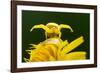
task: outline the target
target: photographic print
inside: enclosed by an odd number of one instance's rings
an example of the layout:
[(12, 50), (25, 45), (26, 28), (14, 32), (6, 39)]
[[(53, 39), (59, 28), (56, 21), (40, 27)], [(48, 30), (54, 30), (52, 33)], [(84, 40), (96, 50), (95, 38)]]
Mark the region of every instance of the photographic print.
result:
[(12, 45), (11, 50), (12, 52), (11, 57), (12, 55), (11, 64), (11, 72), (34, 71), (49, 70), (64, 69), (79, 68), (96, 67), (97, 63), (97, 22), (96, 24), (97, 18), (97, 11), (96, 6), (86, 5), (63, 4), (53, 3), (34, 2), (16, 1), (15, 1), (10, 2), (12, 3), (12, 31), (11, 29), (12, 35)]
[[(22, 11), (22, 46), (23, 61), (27, 62), (31, 62), (52, 61), (56, 61), (73, 60), (84, 60), (89, 59), (89, 25), (89, 14), (83, 13), (71, 13), (55, 12), (31, 11)], [(25, 50), (28, 55), (24, 54)], [(84, 24), (83, 22), (84, 19)], [(29, 54), (29, 58), (28, 56)], [(85, 46), (86, 45), (88, 46)]]

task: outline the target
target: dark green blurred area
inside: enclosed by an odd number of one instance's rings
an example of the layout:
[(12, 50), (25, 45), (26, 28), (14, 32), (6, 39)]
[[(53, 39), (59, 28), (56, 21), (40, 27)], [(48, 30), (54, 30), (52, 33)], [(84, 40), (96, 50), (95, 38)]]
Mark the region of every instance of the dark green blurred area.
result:
[(87, 53), (87, 59), (91, 58), (90, 57), (90, 51), (89, 53), (90, 47), (90, 37), (89, 39), (90, 35), (89, 36), (90, 32), (89, 34), (90, 27), (89, 29), (90, 25), (89, 27), (90, 21), (89, 22), (90, 18), (89, 20), (90, 15), (87, 13), (76, 13), (60, 12), (53, 12), (37, 11), (29, 11), (23, 10), (22, 13), (22, 62), (24, 62), (24, 58), (23, 60), (24, 57), (29, 58), (29, 56), (27, 52), (24, 50), (28, 50), (30, 48), (28, 47), (32, 47), (28, 44), (39, 44), (37, 43), (41, 42), (45, 40), (44, 30), (42, 29), (35, 29), (34, 31), (30, 32), (30, 30), (32, 27), (32, 26), (40, 24), (46, 24), (50, 22), (54, 22), (58, 24), (67, 24), (71, 26), (74, 31), (72, 34), (69, 29), (62, 29), (61, 32), (62, 30), (62, 35), (61, 39), (64, 40), (68, 40), (70, 42), (81, 36), (84, 36), (84, 41), (85, 39), (84, 43), (83, 43), (72, 51), (86, 51)]

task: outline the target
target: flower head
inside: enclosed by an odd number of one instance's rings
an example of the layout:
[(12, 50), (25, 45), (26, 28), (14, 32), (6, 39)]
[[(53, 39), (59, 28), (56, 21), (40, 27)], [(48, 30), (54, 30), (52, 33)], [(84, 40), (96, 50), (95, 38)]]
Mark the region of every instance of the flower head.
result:
[(60, 30), (63, 28), (70, 29), (71, 32), (73, 32), (72, 28), (68, 25), (64, 24), (61, 24), (59, 25), (55, 23), (48, 23), (47, 25), (43, 25), (43, 24), (33, 26), (30, 31), (34, 30), (32, 29), (41, 28), (45, 30), (45, 32), (46, 40), (42, 42), (40, 42), (40, 43), (36, 45), (37, 44), (30, 44), (33, 46), (30, 48), (35, 48), (31, 50), (26, 50), (30, 56), (30, 58), (28, 59), (25, 58), (26, 63), (27, 61), (30, 62), (50, 61), (54, 61), (69, 60), (82, 60), (86, 59), (86, 52), (82, 51), (78, 51), (72, 52), (71, 51), (80, 45), (84, 42), (84, 40), (83, 36), (80, 37), (76, 39), (69, 43), (66, 39), (64, 42), (61, 38), (61, 34)]
[[(38, 45), (31, 44), (33, 49), (34, 48), (36, 48), (32, 50), (28, 50), (28, 51), (30, 55), (30, 58), (26, 61), (30, 62), (34, 62), (49, 61), (57, 61), (72, 60), (82, 60), (86, 59), (86, 52), (82, 51), (78, 51), (72, 52), (71, 51), (84, 42), (84, 40), (82, 36), (76, 39), (70, 43), (69, 44), (67, 40), (63, 41), (62, 40), (57, 38), (58, 39), (53, 38), (47, 40), (38, 44)], [(53, 40), (55, 39), (55, 41)]]

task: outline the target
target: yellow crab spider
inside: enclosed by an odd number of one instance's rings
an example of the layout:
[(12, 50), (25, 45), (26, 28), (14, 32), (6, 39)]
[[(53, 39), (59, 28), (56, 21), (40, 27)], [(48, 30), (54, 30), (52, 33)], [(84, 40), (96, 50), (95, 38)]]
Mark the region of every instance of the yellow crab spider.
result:
[(52, 23), (45, 24), (47, 25), (42, 24), (36, 25), (31, 28), (30, 32), (34, 29), (41, 28), (45, 30), (45, 33), (46, 39), (49, 38), (55, 37), (59, 37), (60, 39), (61, 35), (61, 29), (64, 28), (72, 30), (70, 31), (73, 32), (73, 30), (70, 26), (66, 24), (61, 24), (59, 25), (55, 23), (50, 22)]

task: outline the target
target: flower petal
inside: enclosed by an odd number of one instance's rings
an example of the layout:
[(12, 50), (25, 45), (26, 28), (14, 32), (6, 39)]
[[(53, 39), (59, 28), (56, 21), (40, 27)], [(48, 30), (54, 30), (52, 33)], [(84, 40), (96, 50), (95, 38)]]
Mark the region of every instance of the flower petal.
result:
[(86, 58), (86, 52), (72, 52), (68, 54), (67, 53), (64, 57), (63, 55), (63, 60), (85, 60)]
[(78, 38), (71, 42), (71, 43), (64, 47), (61, 53), (61, 54), (65, 54), (71, 51), (84, 42), (83, 36), (82, 36)]
[(52, 47), (49, 45), (50, 46), (46, 45), (49, 47), (43, 46), (45, 47), (42, 46), (38, 48), (34, 49), (36, 50), (31, 50), (30, 56), (30, 60), (31, 62), (34, 61), (32, 62), (37, 61), (50, 61), (53, 60), (51, 61), (56, 60), (54, 56), (53, 57), (52, 54), (54, 55), (55, 53), (54, 49), (55, 51), (55, 49), (52, 45)]
[(48, 44), (47, 46), (46, 44), (46, 49), (49, 51), (50, 55), (54, 57), (56, 60), (57, 54), (57, 47), (52, 44)]

